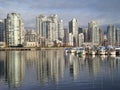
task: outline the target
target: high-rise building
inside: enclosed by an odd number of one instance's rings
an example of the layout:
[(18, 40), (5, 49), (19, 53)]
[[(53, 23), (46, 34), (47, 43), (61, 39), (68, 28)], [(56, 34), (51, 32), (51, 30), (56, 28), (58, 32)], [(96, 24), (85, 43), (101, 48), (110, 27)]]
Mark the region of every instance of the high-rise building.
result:
[(44, 15), (39, 15), (36, 19), (36, 27), (38, 36), (38, 40), (40, 41), (38, 41), (40, 45), (44, 44), (47, 45), (51, 43), (56, 41), (57, 42), (58, 41), (58, 37), (61, 35), (58, 35), (62, 33), (58, 32), (58, 30), (63, 30), (63, 28), (62, 21), (58, 22), (58, 16), (53, 14), (53, 15), (48, 16), (48, 17)]
[(81, 32), (78, 36), (79, 46), (81, 46), (84, 42), (84, 34), (82, 33)]
[(61, 41), (63, 41), (64, 35), (63, 22), (63, 20), (60, 20), (58, 23), (58, 39)]
[(117, 42), (116, 40), (117, 44), (116, 42), (117, 46), (120, 46), (120, 28), (117, 28), (116, 33), (116, 38)]
[(42, 42), (46, 36), (46, 25), (47, 17), (44, 15), (40, 15), (36, 17), (36, 27), (38, 36), (38, 40), (39, 44), (42, 44)]
[(83, 33), (83, 28), (79, 27), (78, 30), (78, 34)]
[(69, 33), (69, 46), (73, 46), (74, 42), (73, 44), (73, 34), (71, 33)]
[(115, 45), (116, 43), (116, 30), (114, 25), (109, 25), (107, 28), (107, 36), (108, 44), (111, 45)]
[(100, 40), (100, 44), (103, 45), (104, 37), (104, 30), (100, 29), (99, 28)]
[(47, 18), (52, 21), (52, 31), (53, 37), (53, 41), (57, 41), (58, 39), (58, 16), (55, 14), (51, 15)]
[(99, 27), (97, 23), (98, 22), (92, 21), (89, 23), (88, 24), (88, 41), (93, 43), (93, 45), (98, 45), (100, 43), (99, 39), (100, 41), (99, 36)]
[(84, 42), (88, 42), (88, 28), (84, 28), (83, 30), (84, 38)]
[(3, 42), (4, 40), (4, 21), (2, 20), (0, 20), (0, 42)]
[(9, 14), (8, 14), (6, 19), (5, 20), (5, 41), (7, 46), (18, 46), (19, 44), (23, 44), (24, 42), (24, 24), (22, 19), (20, 15), (20, 14), (15, 13), (11, 13)]
[(64, 30), (64, 38), (63, 43), (64, 41), (64, 46), (67, 46), (69, 42), (69, 31), (66, 27)]
[(74, 46), (78, 46), (78, 24), (76, 19), (74, 17), (69, 23), (69, 33), (72, 33), (73, 35), (73, 40)]

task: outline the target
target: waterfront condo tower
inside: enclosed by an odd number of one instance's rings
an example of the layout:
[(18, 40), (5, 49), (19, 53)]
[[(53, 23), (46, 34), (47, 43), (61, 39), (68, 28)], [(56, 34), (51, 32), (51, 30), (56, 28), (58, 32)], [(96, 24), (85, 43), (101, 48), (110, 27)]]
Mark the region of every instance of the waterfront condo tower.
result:
[(100, 43), (100, 39), (99, 39), (100, 37), (99, 33), (99, 29), (98, 25), (96, 21), (90, 21), (92, 22), (88, 23), (88, 41), (92, 43), (94, 45), (98, 45)]
[(76, 19), (74, 17), (69, 23), (69, 33), (73, 34), (73, 46), (78, 46), (78, 24)]
[(113, 47), (116, 43), (116, 30), (114, 25), (109, 25), (107, 28), (107, 37), (108, 43), (109, 45), (113, 45)]
[(0, 20), (0, 42), (4, 42), (4, 21), (2, 20)]
[(17, 46), (21, 44), (21, 46), (24, 42), (24, 24), (22, 19), (20, 15), (21, 14), (13, 13), (9, 13), (11, 14), (7, 14), (7, 18), (5, 20), (5, 38), (6, 46), (11, 47)]
[(116, 42), (117, 46), (120, 46), (120, 28), (115, 29), (117, 30), (116, 33), (116, 37), (117, 35), (116, 39), (117, 41)]
[(40, 14), (42, 15), (37, 16), (36, 19), (36, 28), (38, 36), (38, 41), (40, 46), (42, 46), (53, 45), (55, 41), (56, 43), (58, 40), (58, 39), (62, 40), (63, 38), (63, 33), (64, 35), (63, 28), (63, 23), (62, 25), (63, 21), (62, 20), (58, 21), (58, 16), (54, 14), (52, 15), (47, 16)]
[(58, 39), (63, 42), (64, 34), (63, 24), (63, 20), (59, 20), (58, 23)]

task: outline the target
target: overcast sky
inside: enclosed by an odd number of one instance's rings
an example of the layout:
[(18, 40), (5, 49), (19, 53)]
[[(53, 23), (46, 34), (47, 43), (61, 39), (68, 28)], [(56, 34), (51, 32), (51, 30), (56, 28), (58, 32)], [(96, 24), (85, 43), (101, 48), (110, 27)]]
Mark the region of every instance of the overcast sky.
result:
[(120, 22), (120, 0), (0, 0), (0, 18), (6, 18), (7, 14), (13, 12), (20, 13), (24, 21), (25, 25), (25, 27), (35, 27), (36, 16), (40, 15), (41, 14), (49, 15), (50, 14), (57, 14), (59, 19), (63, 19), (64, 23), (64, 25), (68, 25), (68, 20), (69, 22), (72, 18), (76, 18), (77, 19), (80, 26), (87, 26), (89, 22), (93, 20), (97, 21), (99, 25), (114, 24), (119, 24)]

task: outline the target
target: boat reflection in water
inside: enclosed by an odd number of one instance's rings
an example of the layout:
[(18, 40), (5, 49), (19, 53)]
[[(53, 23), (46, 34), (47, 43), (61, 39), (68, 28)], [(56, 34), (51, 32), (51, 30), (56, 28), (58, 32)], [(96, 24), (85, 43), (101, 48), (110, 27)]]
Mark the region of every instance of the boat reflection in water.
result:
[(8, 52), (2, 51), (0, 53), (0, 81), (1, 83), (0, 90), (5, 90), (10, 88), (13, 89), (13, 88), (23, 90), (35, 89), (36, 90), (44, 89), (45, 90), (49, 89), (53, 90), (56, 89), (60, 90), (73, 89), (77, 90), (82, 89), (92, 90), (91, 89), (97, 90), (100, 89), (107, 90), (112, 88), (113, 89), (119, 89), (120, 87), (120, 61), (120, 57), (115, 57), (102, 55), (100, 56), (89, 55), (81, 57), (79, 57), (74, 54), (69, 54), (71, 53), (64, 54), (64, 50), (42, 50), (40, 51), (6, 51)]

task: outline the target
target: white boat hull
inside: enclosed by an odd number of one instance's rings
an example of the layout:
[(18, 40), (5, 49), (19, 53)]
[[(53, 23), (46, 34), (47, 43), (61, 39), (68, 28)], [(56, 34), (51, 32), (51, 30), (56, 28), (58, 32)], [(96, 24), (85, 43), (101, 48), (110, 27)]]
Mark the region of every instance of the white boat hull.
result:
[(95, 51), (91, 51), (90, 54), (91, 55), (95, 55), (96, 54)]
[(75, 50), (71, 50), (71, 53), (75, 53), (77, 51)]
[(111, 55), (116, 55), (116, 52), (115, 51), (111, 51), (110, 54)]
[(105, 55), (105, 51), (99, 51), (99, 55)]

